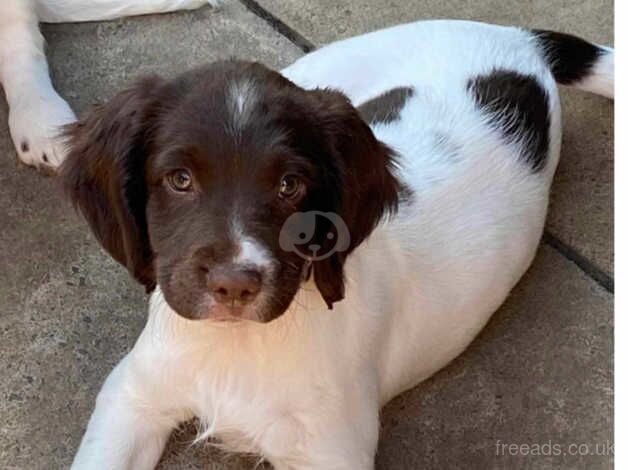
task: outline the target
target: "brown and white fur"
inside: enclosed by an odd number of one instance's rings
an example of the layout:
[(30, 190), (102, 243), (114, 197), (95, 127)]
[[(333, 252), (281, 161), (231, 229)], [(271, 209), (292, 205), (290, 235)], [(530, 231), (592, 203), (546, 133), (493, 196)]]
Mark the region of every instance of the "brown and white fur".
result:
[(73, 469), (149, 469), (155, 466), (172, 429), (193, 415), (201, 418), (201, 437), (217, 437), (227, 449), (258, 453), (279, 469), (372, 469), (378, 440), (378, 409), (394, 396), (430, 376), (465, 349), (530, 265), (542, 234), (550, 185), (559, 157), (561, 126), (557, 82), (613, 97), (614, 51), (564, 34), (457, 21), (430, 21), (403, 25), (338, 42), (307, 55), (279, 74), (259, 64), (230, 61), (210, 64), (169, 80), (146, 77), (68, 129), (69, 155), (61, 170), (61, 180), (106, 250), (152, 292), (147, 324), (134, 347), (106, 379), (74, 462)]

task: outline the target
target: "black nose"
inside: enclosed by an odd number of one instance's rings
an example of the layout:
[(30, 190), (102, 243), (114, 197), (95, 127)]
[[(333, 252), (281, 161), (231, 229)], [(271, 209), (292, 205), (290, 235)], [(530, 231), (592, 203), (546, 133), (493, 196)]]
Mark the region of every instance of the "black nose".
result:
[(208, 273), (207, 283), (208, 287), (216, 302), (242, 305), (253, 301), (261, 290), (262, 278), (259, 272), (252, 270), (226, 269)]

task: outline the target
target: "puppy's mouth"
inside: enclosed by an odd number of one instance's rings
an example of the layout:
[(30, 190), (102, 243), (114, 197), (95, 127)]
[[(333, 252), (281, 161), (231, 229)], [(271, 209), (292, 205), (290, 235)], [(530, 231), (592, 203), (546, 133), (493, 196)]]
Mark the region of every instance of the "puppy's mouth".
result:
[(235, 305), (227, 305), (215, 304), (206, 311), (205, 315), (199, 318), (203, 318), (218, 322), (237, 322), (250, 318), (246, 318), (252, 316), (247, 310), (251, 310), (245, 306)]
[(218, 323), (239, 323), (245, 320), (238, 316), (218, 316), (216, 317), (211, 317), (210, 321)]
[(220, 323), (235, 323), (243, 321), (253, 321), (260, 322), (262, 321), (257, 311), (259, 309), (250, 306), (214, 304), (210, 306), (198, 310), (196, 315), (194, 315), (194, 319), (203, 320)]
[(175, 311), (182, 316), (189, 319), (212, 322), (223, 324), (230, 324), (244, 322), (250, 322), (265, 323), (264, 306), (265, 302), (261, 298), (249, 303), (229, 302), (217, 302), (209, 295), (205, 295), (202, 301), (193, 310), (190, 315), (184, 313), (180, 313), (176, 308)]

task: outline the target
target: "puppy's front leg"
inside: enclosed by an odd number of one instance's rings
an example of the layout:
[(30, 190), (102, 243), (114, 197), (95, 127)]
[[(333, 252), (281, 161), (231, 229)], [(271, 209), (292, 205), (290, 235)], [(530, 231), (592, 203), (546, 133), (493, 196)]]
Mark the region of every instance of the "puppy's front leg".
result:
[(131, 352), (115, 368), (108, 377), (96, 400), (96, 407), (92, 415), (71, 469), (76, 470), (146, 470), (155, 468), (171, 431), (176, 425), (176, 420), (162, 412), (142, 391), (140, 379), (134, 372), (131, 363)]

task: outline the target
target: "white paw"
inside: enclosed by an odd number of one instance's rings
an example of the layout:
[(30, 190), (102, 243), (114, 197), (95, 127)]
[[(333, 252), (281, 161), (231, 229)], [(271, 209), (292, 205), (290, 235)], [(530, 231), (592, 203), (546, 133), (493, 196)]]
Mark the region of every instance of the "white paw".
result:
[(13, 94), (10, 104), (9, 115), (9, 126), (11, 135), (19, 159), (26, 164), (47, 172), (54, 172), (62, 162), (65, 156), (65, 147), (60, 135), (61, 126), (76, 121), (76, 116), (64, 99), (59, 96), (52, 87), (24, 86), (20, 92)]

